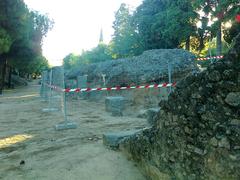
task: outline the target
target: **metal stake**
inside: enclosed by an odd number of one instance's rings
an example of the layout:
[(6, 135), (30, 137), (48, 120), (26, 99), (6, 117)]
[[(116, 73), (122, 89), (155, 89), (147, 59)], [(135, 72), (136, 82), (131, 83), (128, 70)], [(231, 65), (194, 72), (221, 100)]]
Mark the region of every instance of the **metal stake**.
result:
[(48, 98), (48, 108), (45, 108), (41, 111), (46, 112), (54, 112), (58, 111), (58, 108), (53, 108), (52, 105), (52, 98), (53, 94), (52, 87), (53, 72), (51, 68), (50, 72), (49, 83), (50, 87), (49, 88), (50, 92)]
[[(172, 81), (171, 72), (171, 68), (172, 68), (170, 63), (169, 62), (168, 60), (168, 71), (169, 83), (173, 82)], [(170, 94), (172, 91), (172, 87), (170, 85)]]
[[(62, 107), (63, 109), (64, 121), (56, 125), (55, 128), (57, 130), (75, 129), (77, 128), (77, 124), (74, 122), (72, 122), (68, 121), (67, 116), (66, 98), (66, 92), (63, 92), (63, 107)], [(63, 75), (63, 88), (65, 88), (65, 79), (64, 70), (62, 67)]]

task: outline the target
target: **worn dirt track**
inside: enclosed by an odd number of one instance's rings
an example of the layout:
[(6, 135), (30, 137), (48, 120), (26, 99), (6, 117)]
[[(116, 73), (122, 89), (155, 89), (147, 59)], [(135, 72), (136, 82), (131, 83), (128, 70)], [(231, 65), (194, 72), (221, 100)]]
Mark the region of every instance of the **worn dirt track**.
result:
[(0, 98), (0, 179), (9, 180), (30, 180), (34, 179), (55, 180), (68, 179), (73, 180), (77, 179), (84, 180), (143, 180), (145, 179), (134, 164), (126, 159), (126, 157), (119, 152), (110, 150), (102, 145), (102, 133), (107, 132), (141, 128), (146, 125), (144, 119), (125, 117), (113, 117), (109, 114), (105, 112), (103, 104), (81, 100), (73, 100), (68, 103), (69, 111), (69, 117), (78, 124), (78, 128), (73, 130), (55, 131), (54, 126), (64, 119), (61, 112), (49, 113), (43, 113), (42, 109), (47, 106), (47, 102), (41, 102), (39, 95), (39, 86), (33, 81), (29, 86), (7, 91)]

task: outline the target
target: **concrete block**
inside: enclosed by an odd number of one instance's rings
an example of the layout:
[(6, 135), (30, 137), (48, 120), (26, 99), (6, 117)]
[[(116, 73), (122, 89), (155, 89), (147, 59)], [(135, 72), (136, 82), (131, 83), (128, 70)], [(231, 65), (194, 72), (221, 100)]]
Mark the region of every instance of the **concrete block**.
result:
[(60, 130), (75, 129), (77, 128), (77, 124), (74, 122), (69, 122), (63, 121), (65, 122), (62, 122), (58, 124), (55, 126), (55, 130), (60, 131)]
[(125, 106), (125, 98), (121, 96), (117, 96), (113, 97), (106, 97), (105, 102), (105, 107), (107, 112), (111, 112), (113, 116), (122, 116), (123, 111)]

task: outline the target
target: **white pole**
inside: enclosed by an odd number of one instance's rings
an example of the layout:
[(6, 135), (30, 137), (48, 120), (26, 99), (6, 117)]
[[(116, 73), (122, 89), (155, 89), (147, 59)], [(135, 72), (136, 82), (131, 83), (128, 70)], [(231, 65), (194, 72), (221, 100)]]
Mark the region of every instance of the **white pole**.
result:
[[(171, 68), (172, 68), (170, 63), (169, 62), (168, 60), (168, 71), (169, 83), (173, 82), (172, 81), (171, 72)], [(170, 94), (172, 91), (172, 87), (170, 85)]]
[(106, 77), (105, 79), (106, 75), (107, 74), (101, 74), (103, 79), (104, 87), (106, 86)]
[(53, 96), (52, 91), (52, 80), (53, 72), (51, 67), (50, 73), (49, 82), (50, 88), (49, 86), (50, 90), (50, 94), (48, 100), (48, 104), (49, 110), (51, 108), (52, 102), (51, 104), (52, 98), (52, 94)]

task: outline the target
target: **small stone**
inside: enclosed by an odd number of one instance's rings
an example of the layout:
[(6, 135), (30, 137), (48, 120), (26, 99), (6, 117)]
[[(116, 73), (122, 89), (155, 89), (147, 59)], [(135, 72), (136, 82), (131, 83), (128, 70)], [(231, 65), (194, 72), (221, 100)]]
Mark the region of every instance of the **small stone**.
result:
[(206, 153), (206, 151), (202, 149), (195, 147), (194, 150), (195, 153), (201, 155), (205, 155)]
[(238, 157), (235, 155), (230, 154), (229, 157), (230, 159), (234, 161), (238, 160)]
[(214, 70), (214, 71), (210, 73), (208, 77), (210, 81), (217, 82), (221, 80), (221, 75), (218, 71)]
[(208, 88), (213, 88), (213, 85), (209, 83), (205, 86)]
[(234, 119), (230, 121), (230, 124), (236, 126), (240, 126), (240, 119)]
[(223, 74), (223, 78), (225, 79), (229, 79), (234, 76), (235, 73), (234, 72), (232, 69), (228, 69), (224, 71)]
[(230, 150), (230, 144), (227, 138), (225, 137), (223, 138), (218, 142), (218, 146), (222, 148), (226, 148), (226, 149)]
[(218, 140), (214, 137), (210, 139), (210, 143), (212, 146), (217, 147), (218, 145)]
[(175, 158), (172, 156), (170, 156), (169, 159), (171, 162), (175, 162)]
[(240, 105), (240, 92), (232, 92), (230, 93), (229, 93), (225, 99), (225, 102), (229, 105), (235, 107), (239, 107)]
[(226, 132), (227, 135), (230, 135), (231, 134), (231, 130), (229, 129), (227, 129)]
[(184, 132), (188, 134), (192, 134), (190, 133), (192, 132), (190, 128), (186, 126), (185, 128), (184, 126)]
[(198, 93), (195, 93), (190, 96), (194, 99), (200, 99), (201, 97), (202, 96)]
[(236, 150), (240, 150), (240, 146), (234, 146), (233, 149)]

